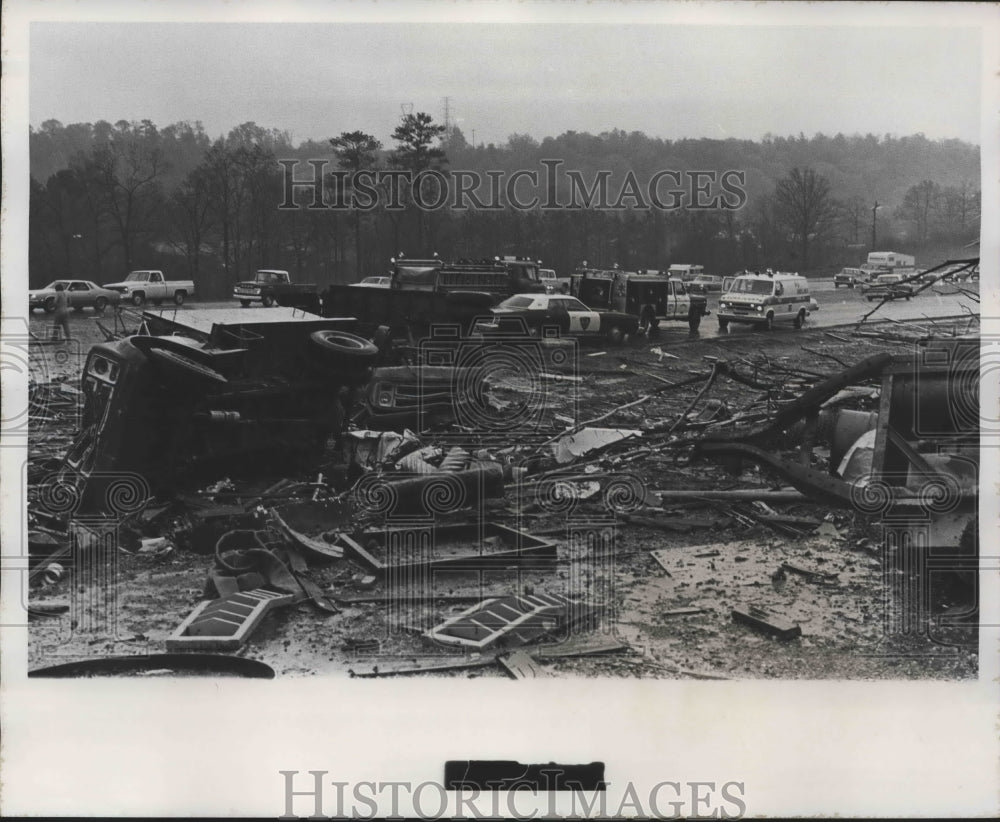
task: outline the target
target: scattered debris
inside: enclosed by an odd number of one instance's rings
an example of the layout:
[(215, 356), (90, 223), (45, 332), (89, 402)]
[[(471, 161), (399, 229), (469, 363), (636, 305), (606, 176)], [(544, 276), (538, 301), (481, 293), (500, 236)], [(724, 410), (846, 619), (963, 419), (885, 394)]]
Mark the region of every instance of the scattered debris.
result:
[(513, 679), (526, 679), (547, 678), (549, 675), (544, 668), (537, 664), (531, 655), (522, 650), (518, 650), (504, 655), (498, 656), (497, 660)]

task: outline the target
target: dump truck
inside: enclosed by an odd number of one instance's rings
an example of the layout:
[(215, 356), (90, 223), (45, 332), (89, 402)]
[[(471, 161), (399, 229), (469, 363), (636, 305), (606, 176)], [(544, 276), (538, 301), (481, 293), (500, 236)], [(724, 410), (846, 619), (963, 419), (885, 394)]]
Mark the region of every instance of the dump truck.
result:
[(388, 327), (392, 337), (415, 341), (428, 335), (433, 324), (447, 323), (459, 325), (464, 333), (468, 334), (477, 318), (488, 316), (491, 308), (504, 299), (520, 293), (544, 293), (546, 289), (539, 276), (539, 264), (531, 259), (512, 257), (495, 257), (491, 260), (463, 260), (447, 263), (437, 258), (411, 259), (401, 257), (391, 259), (390, 284), (388, 288), (367, 288), (358, 284), (329, 286), (322, 294), (322, 312), (324, 316), (351, 316), (356, 318), (361, 333), (373, 333), (381, 326)]

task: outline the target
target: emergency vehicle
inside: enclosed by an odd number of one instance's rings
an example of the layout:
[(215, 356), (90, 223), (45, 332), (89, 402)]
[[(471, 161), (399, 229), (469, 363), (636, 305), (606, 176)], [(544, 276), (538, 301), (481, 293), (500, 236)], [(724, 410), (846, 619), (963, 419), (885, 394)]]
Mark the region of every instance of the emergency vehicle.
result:
[(718, 317), (720, 329), (726, 330), (730, 323), (748, 324), (772, 330), (776, 323), (787, 322), (800, 329), (812, 307), (808, 280), (798, 274), (768, 271), (764, 273), (746, 273), (735, 277), (730, 288), (720, 298)]

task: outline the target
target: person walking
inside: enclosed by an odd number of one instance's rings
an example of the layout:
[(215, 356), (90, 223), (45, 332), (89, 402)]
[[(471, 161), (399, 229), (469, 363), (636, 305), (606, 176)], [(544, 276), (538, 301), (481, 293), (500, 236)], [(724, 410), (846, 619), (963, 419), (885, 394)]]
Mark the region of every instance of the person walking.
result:
[(61, 327), (64, 340), (66, 341), (70, 340), (69, 317), (69, 307), (68, 296), (63, 283), (57, 283), (55, 287), (55, 300), (54, 323), (52, 334), (53, 339), (58, 339), (58, 332)]

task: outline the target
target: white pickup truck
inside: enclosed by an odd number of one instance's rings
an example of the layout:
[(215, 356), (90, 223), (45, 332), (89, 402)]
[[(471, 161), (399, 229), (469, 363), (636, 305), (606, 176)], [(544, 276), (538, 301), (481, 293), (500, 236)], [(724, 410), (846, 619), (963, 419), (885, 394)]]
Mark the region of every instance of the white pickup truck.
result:
[(177, 305), (182, 305), (186, 298), (194, 295), (195, 289), (193, 281), (167, 281), (164, 277), (163, 272), (158, 270), (137, 270), (129, 273), (123, 282), (105, 284), (105, 288), (119, 292), (123, 301), (129, 301), (135, 306), (141, 306), (148, 301), (159, 306), (165, 300), (171, 300)]

